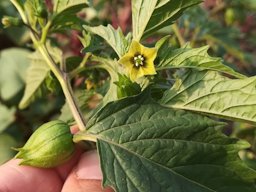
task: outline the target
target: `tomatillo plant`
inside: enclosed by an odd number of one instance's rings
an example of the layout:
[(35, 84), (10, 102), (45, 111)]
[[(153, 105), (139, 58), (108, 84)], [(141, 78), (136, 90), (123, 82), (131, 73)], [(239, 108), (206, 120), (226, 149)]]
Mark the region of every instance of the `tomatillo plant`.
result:
[[(72, 114), (72, 121), (54, 121), (41, 126), (20, 150), (15, 158), (21, 158), (23, 164), (41, 167), (52, 167), (62, 163), (70, 157), (74, 150), (74, 143), (83, 142), (95, 142), (98, 151), (103, 177), (103, 186), (109, 186), (119, 192), (166, 192), (256, 192), (256, 171), (248, 167), (238, 156), (239, 151), (247, 149), (251, 146), (245, 141), (226, 136), (221, 132), (225, 125), (219, 118), (235, 121), (239, 121), (256, 124), (256, 77), (247, 77), (235, 71), (222, 63), (221, 59), (208, 56), (208, 46), (194, 48), (184, 43), (176, 25), (173, 29), (181, 44), (181, 48), (174, 48), (169, 41), (169, 36), (155, 39), (154, 43), (148, 44), (147, 38), (157, 35), (157, 31), (173, 24), (185, 10), (200, 3), (202, 0), (131, 0), (132, 8), (132, 31), (125, 35), (120, 28), (115, 29), (110, 25), (92, 27), (76, 14), (83, 8), (90, 7), (94, 3), (78, 0), (52, 0), (53, 9), (48, 8), (43, 0), (10, 0), (19, 12), (23, 24), (29, 29), (34, 51), (31, 55), (31, 66), (28, 71), (25, 92), (19, 106), (22, 110), (27, 107), (37, 98), (39, 92), (45, 87), (49, 90), (55, 90), (60, 85), (64, 94), (68, 108)], [(75, 29), (80, 31), (80, 40), (84, 47), (82, 51), (84, 58), (70, 57), (61, 50), (56, 34)], [(84, 105), (92, 105), (90, 99), (83, 100), (74, 93), (73, 89), (78, 89), (71, 83), (77, 80), (96, 85), (95, 89), (90, 93), (94, 96), (103, 95), (97, 107), (92, 107), (90, 113), (83, 108)], [(72, 136), (67, 130), (69, 125), (74, 123), (78, 125), (80, 131)], [(83, 87), (79, 89), (84, 93), (91, 91)], [(64, 113), (58, 118), (63, 119)], [(113, 49), (108, 49), (105, 43)], [(40, 10), (36, 9), (40, 4)], [(54, 78), (58, 83), (54, 84)], [(105, 71), (109, 74), (107, 78)]]

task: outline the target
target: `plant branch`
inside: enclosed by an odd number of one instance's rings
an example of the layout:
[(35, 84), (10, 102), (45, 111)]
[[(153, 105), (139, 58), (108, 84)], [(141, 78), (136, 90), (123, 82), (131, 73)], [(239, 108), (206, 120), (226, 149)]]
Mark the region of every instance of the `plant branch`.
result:
[(70, 80), (68, 76), (65, 72), (63, 72), (58, 68), (53, 59), (50, 55), (45, 45), (46, 44), (41, 44), (39, 43), (38, 49), (45, 59), (47, 63), (59, 81), (68, 104), (76, 122), (77, 123), (80, 130), (84, 130), (85, 128), (85, 121), (79, 107), (75, 97), (74, 96), (73, 91), (70, 84)]
[[(67, 74), (59, 69), (56, 63), (50, 54), (45, 44), (46, 39), (49, 28), (51, 24), (49, 21), (48, 24), (43, 30), (43, 34), (42, 32), (41, 40), (32, 30), (30, 34), (30, 35), (33, 42), (35, 46), (42, 55), (52, 71), (58, 80), (62, 88), (64, 94), (66, 98), (68, 104), (76, 122), (77, 123), (80, 130), (85, 130), (85, 126), (86, 124), (75, 97), (74, 96), (72, 88), (70, 84), (70, 80), (68, 74)], [(10, 0), (17, 9), (22, 19), (25, 24), (29, 25), (28, 22), (27, 18), (23, 9), (20, 5), (16, 0)]]

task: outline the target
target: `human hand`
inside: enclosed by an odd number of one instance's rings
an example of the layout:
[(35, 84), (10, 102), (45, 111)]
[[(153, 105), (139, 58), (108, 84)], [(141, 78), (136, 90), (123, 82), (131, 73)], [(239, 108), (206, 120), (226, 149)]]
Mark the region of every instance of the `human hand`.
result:
[(20, 160), (15, 159), (11, 160), (0, 167), (0, 192), (18, 192), (22, 191), (27, 192), (84, 192), (112, 192), (113, 190), (109, 188), (103, 190), (101, 184), (102, 176), (99, 164), (98, 156), (96, 151), (92, 151), (81, 154), (81, 151), (77, 150), (73, 157), (66, 163), (56, 168), (46, 169), (38, 168), (27, 166), (18, 166)]

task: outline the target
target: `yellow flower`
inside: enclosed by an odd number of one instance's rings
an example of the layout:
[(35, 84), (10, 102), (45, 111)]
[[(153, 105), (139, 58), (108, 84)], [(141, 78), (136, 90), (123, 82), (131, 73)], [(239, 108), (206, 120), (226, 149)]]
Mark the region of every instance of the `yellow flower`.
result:
[(155, 68), (154, 65), (154, 61), (157, 55), (157, 49), (155, 48), (149, 48), (145, 47), (138, 42), (136, 41), (132, 41), (129, 51), (121, 58), (120, 57), (119, 63), (122, 64), (128, 69), (130, 77), (131, 80), (134, 81), (139, 78), (146, 75), (152, 75), (156, 74)]

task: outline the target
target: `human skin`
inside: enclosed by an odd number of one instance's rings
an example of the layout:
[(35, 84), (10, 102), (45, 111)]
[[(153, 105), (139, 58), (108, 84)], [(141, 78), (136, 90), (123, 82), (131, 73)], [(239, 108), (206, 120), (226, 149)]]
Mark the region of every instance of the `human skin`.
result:
[(0, 192), (18, 192), (22, 191), (27, 192), (86, 192), (113, 192), (112, 188), (103, 189), (101, 184), (102, 176), (99, 164), (99, 160), (98, 155), (96, 151), (91, 151), (82, 153), (81, 149), (77, 148), (76, 152), (70, 160), (66, 163), (58, 167), (45, 169), (43, 168), (38, 168), (27, 166), (19, 165), (20, 160), (16, 159), (13, 159), (4, 164), (0, 166)]
[(109, 188), (107, 189), (103, 189), (101, 184), (102, 176), (99, 165), (98, 155), (97, 155), (96, 151), (92, 151), (81, 154), (81, 151), (77, 151), (70, 161), (56, 168), (48, 169), (37, 168), (28, 166), (18, 166), (20, 160), (14, 159), (9, 161), (1, 166), (0, 167), (0, 192), (18, 192), (22, 191), (31, 192), (73, 192), (84, 192), (88, 191), (97, 192), (112, 192), (113, 190)]

